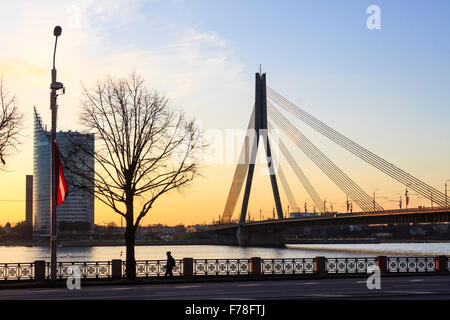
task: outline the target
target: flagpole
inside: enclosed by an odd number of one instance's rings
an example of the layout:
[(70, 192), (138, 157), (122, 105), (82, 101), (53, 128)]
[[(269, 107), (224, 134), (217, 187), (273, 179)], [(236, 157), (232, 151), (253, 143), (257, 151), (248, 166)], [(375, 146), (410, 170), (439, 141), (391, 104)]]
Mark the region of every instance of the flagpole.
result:
[(50, 239), (51, 253), (51, 281), (54, 282), (57, 280), (57, 225), (56, 212), (57, 190), (57, 185), (58, 169), (56, 161), (56, 136), (57, 114), (57, 91), (62, 89), (64, 94), (64, 87), (62, 83), (57, 82), (57, 72), (55, 66), (55, 59), (57, 43), (58, 38), (61, 34), (62, 30), (60, 26), (56, 26), (54, 29), (55, 43), (53, 58), (53, 68), (51, 71), (52, 80), (50, 88), (51, 88), (51, 112), (52, 116), (51, 137), (51, 180), (50, 197), (51, 205), (50, 203), (51, 211), (51, 235)]

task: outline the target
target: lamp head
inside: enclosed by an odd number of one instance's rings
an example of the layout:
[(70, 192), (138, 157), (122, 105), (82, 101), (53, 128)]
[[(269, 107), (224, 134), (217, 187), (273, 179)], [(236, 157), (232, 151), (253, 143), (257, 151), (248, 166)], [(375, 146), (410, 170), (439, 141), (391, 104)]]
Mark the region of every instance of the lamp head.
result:
[(62, 28), (60, 26), (56, 26), (54, 29), (54, 36), (58, 37), (59, 36), (60, 36), (62, 32)]

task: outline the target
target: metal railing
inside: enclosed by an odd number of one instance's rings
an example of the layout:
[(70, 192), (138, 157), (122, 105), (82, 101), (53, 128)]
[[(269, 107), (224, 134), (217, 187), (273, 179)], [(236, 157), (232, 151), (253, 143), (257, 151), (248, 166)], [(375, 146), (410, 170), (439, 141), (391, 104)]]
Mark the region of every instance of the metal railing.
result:
[(262, 274), (270, 274), (274, 275), (279, 274), (314, 274), (314, 259), (312, 258), (307, 259), (299, 258), (294, 258), (292, 259), (262, 259)]
[[(172, 270), (174, 277), (239, 276), (260, 276), (332, 274), (356, 274), (373, 273), (377, 265), (384, 274), (417, 273), (427, 273), (444, 272), (450, 275), (450, 259), (444, 255), (436, 257), (371, 257), (339, 258), (326, 258), (322, 257), (308, 258), (263, 259), (259, 258), (243, 259), (194, 259), (188, 258), (176, 260), (176, 263)], [(122, 278), (126, 275), (126, 262), (121, 260), (114, 260), (110, 261), (86, 262), (57, 262), (57, 279), (66, 279), (72, 275), (75, 265), (82, 279), (99, 279)], [(36, 261), (31, 263), (0, 263), (0, 281), (15, 280), (41, 280), (50, 279), (50, 262)], [(166, 271), (166, 260), (138, 260), (136, 264), (136, 278), (158, 278), (163, 277)]]
[[(111, 261), (102, 261), (98, 262), (57, 262), (57, 279), (65, 279), (72, 275), (73, 269), (69, 266), (75, 266), (79, 267), (80, 273), (80, 277), (84, 279), (92, 279), (111, 278), (112, 273), (111, 270)], [(50, 275), (51, 269), (50, 262), (46, 262), (45, 273), (45, 278), (50, 280)]]
[[(141, 260), (136, 262), (136, 276), (139, 278), (162, 277), (166, 271), (166, 261), (160, 260)], [(182, 276), (182, 266), (183, 260), (175, 260), (175, 265), (172, 270), (173, 276)], [(126, 272), (126, 261), (122, 261), (122, 276), (125, 276)]]
[(193, 263), (193, 267), (194, 275), (199, 276), (204, 275), (202, 276), (213, 275), (219, 276), (234, 275), (250, 275), (250, 259), (194, 259)]
[(34, 279), (34, 263), (0, 263), (0, 280), (29, 280)]
[(376, 258), (326, 258), (326, 269), (327, 273), (336, 273), (340, 274), (345, 273), (349, 274), (360, 273), (369, 273), (374, 271), (377, 264)]
[(407, 272), (436, 272), (436, 259), (433, 257), (407, 257), (398, 258), (390, 257), (388, 260), (388, 270), (393, 273), (400, 272), (402, 273)]

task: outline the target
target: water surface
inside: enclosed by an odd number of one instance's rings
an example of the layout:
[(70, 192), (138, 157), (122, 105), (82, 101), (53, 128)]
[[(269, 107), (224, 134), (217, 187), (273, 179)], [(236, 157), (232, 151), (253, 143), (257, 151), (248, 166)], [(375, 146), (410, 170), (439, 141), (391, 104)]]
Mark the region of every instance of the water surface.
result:
[[(136, 246), (136, 260), (154, 260), (166, 258), (166, 251), (171, 251), (173, 256), (177, 259), (188, 257), (199, 259), (228, 259), (257, 257), (266, 258), (310, 258), (318, 256), (333, 257), (374, 257), (379, 255), (396, 256), (425, 256), (450, 255), (450, 243), (397, 243), (391, 244), (384, 243), (380, 244), (312, 244), (290, 245), (286, 248), (264, 248), (250, 247), (246, 248), (234, 246), (214, 246), (202, 245), (194, 246), (190, 245), (178, 246)], [(66, 247), (58, 248), (58, 261), (108, 261), (114, 259), (125, 259), (125, 246), (95, 246), (93, 247)], [(46, 246), (0, 246), (0, 263), (23, 262), (32, 262), (36, 260), (50, 260), (50, 248)]]

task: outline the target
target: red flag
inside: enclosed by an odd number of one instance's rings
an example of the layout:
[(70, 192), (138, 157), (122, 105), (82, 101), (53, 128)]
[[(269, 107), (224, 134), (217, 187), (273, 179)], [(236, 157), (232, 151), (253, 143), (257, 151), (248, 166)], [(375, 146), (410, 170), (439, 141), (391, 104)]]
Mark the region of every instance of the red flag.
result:
[(67, 185), (63, 172), (62, 164), (61, 163), (59, 151), (57, 144), (55, 140), (55, 147), (56, 151), (55, 158), (56, 156), (55, 162), (57, 166), (58, 173), (57, 190), (57, 205), (61, 205), (67, 196), (69, 191)]

